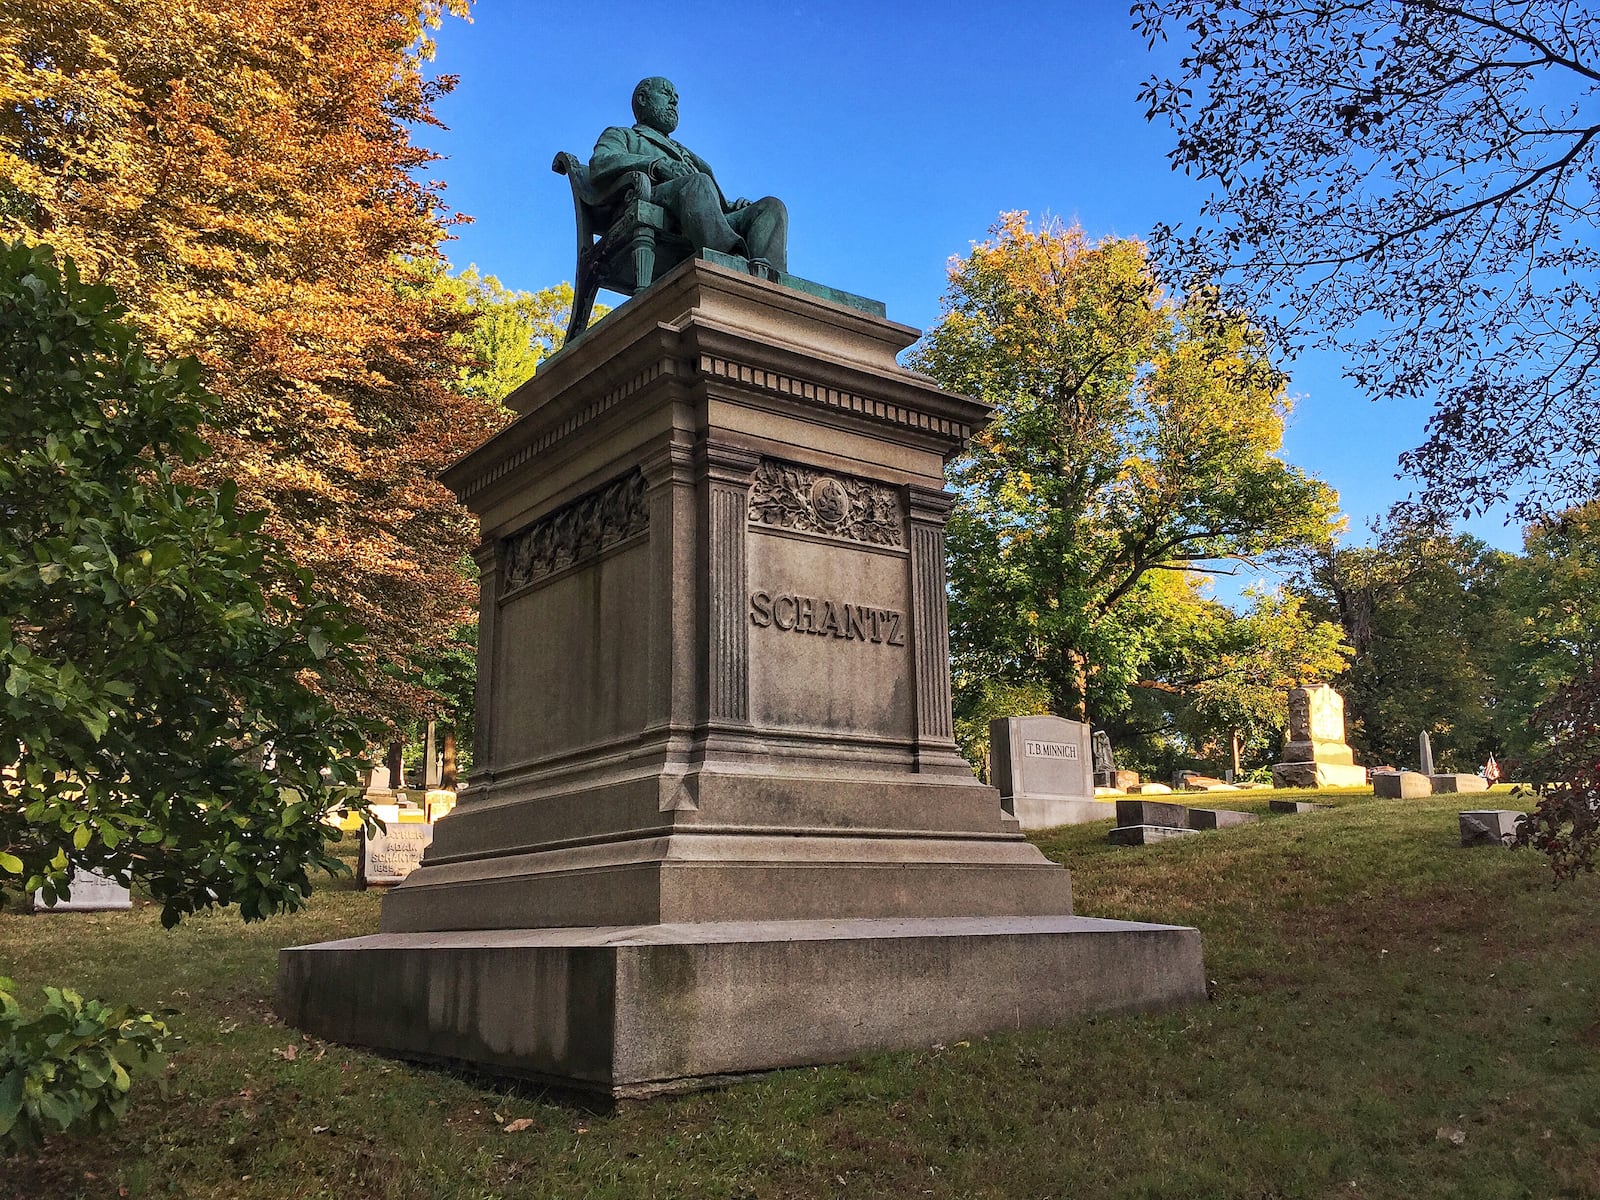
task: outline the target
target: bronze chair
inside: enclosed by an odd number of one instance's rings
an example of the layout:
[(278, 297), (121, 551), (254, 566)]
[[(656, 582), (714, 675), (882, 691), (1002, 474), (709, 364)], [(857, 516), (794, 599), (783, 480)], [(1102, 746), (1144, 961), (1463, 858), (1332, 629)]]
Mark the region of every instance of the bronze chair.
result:
[(651, 201), (651, 182), (643, 171), (625, 174), (603, 194), (592, 187), (585, 164), (571, 153), (557, 153), (551, 170), (569, 177), (576, 217), (577, 249), (573, 303), (566, 339), (569, 343), (586, 329), (599, 288), (635, 296), (693, 252), (693, 245), (674, 230), (665, 210)]

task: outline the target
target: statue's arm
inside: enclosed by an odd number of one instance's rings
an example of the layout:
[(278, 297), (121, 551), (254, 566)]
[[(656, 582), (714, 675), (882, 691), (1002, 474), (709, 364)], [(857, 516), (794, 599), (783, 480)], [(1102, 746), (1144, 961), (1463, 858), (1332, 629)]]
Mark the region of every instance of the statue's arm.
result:
[(589, 176), (592, 185), (603, 194), (625, 175), (638, 170), (648, 175), (651, 164), (662, 155), (659, 151), (627, 129), (613, 126), (603, 132), (597, 142), (589, 164)]
[(709, 164), (691, 150), (687, 152), (691, 164), (695, 169), (709, 177), (717, 186), (718, 195), (724, 212), (731, 212), (748, 205), (748, 201), (738, 200), (730, 202), (721, 188)]

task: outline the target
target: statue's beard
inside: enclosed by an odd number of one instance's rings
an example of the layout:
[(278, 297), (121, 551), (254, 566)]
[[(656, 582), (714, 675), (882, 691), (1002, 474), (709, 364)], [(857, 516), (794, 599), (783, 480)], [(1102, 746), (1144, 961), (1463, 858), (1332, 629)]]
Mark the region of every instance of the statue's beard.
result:
[(678, 126), (678, 122), (675, 116), (670, 114), (664, 109), (653, 109), (646, 112), (645, 117), (645, 123), (660, 133), (670, 136)]

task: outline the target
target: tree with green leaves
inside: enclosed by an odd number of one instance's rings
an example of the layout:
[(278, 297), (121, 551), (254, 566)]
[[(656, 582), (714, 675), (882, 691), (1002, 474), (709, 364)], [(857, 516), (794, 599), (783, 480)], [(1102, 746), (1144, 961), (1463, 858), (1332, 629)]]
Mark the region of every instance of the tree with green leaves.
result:
[[(168, 927), (190, 912), (232, 904), (247, 921), (306, 904), (312, 870), (345, 871), (331, 845), (340, 835), (322, 819), (337, 804), (360, 806), (359, 761), (373, 730), (335, 710), (315, 685), (319, 677), (354, 673), (359, 633), (261, 529), (262, 516), (239, 509), (231, 484), (205, 489), (174, 477), (207, 451), (196, 431), (215, 408), (194, 359), (152, 363), (110, 288), (82, 284), (71, 260), (58, 264), (51, 248), (0, 243), (0, 905), (42, 893), (47, 903), (70, 894), (72, 873), (89, 869), (148, 890)], [(151, 1018), (51, 991), (43, 1015), (27, 1018), (0, 980), (0, 1146), (32, 1146), (45, 1131), (112, 1120), (124, 1109), (132, 1071), (159, 1055), (164, 1028)]]
[(1130, 708), (1108, 723), (1114, 740), (1139, 748), (1138, 737), (1154, 743), (1143, 748), (1144, 762), (1153, 761), (1159, 775), (1199, 763), (1237, 773), (1274, 762), (1287, 721), (1287, 692), (1299, 682), (1329, 680), (1342, 670), (1350, 653), (1337, 626), (1321, 618), (1297, 596), (1284, 589), (1246, 589), (1247, 606), (1240, 612), (1200, 592), (1193, 575), (1157, 578), (1175, 591), (1170, 618), (1163, 624), (1164, 644), (1156, 651), (1144, 677), (1134, 686)]
[(1504, 618), (1491, 646), (1490, 662), (1498, 674), (1497, 725), (1504, 731), (1521, 735), (1506, 748), (1516, 755), (1541, 749), (1530, 732), (1540, 709), (1547, 709), (1552, 697), (1600, 671), (1600, 500), (1530, 524), (1525, 530), (1521, 556), (1506, 556), (1499, 578), (1499, 597)]
[(1300, 563), (1293, 588), (1317, 613), (1340, 627), (1354, 652), (1348, 669), (1332, 682), (1346, 698), (1349, 740), (1367, 763), (1415, 764), (1418, 732), (1428, 731), (1440, 769), (1474, 770), (1492, 753), (1502, 757), (1524, 746), (1530, 705), (1523, 708), (1520, 721), (1507, 722), (1502, 703), (1509, 675), (1516, 673), (1516, 633), (1505, 605), (1504, 582), (1513, 557), (1402, 509), (1376, 527), (1371, 545), (1318, 547)]
[[(455, 340), (468, 356), (457, 386), (462, 393), (497, 405), (534, 374), (541, 361), (562, 347), (573, 298), (572, 284), (564, 283), (535, 292), (506, 288), (495, 275), (481, 275), (474, 263), (456, 275), (441, 271), (436, 286), (470, 322)], [(596, 319), (609, 311), (603, 306), (596, 310)]]
[(110, 288), (81, 284), (71, 261), (58, 266), (49, 247), (0, 247), (0, 714), (0, 890), (64, 895), (73, 867), (139, 880), (162, 905), (164, 924), (205, 907), (235, 904), (247, 920), (303, 905), (309, 889), (308, 868), (338, 869), (323, 812), (350, 796), (368, 730), (335, 712), (312, 685), (318, 676), (351, 671), (358, 631), (314, 591), (309, 575), (286, 567), (284, 547), (260, 532), (261, 516), (238, 509), (231, 485), (206, 489), (176, 481), (175, 474), (206, 451), (196, 431), (214, 405), (193, 359), (158, 366), (145, 356)]
[(1171, 598), (1154, 579), (1228, 559), (1254, 562), (1330, 536), (1337, 500), (1331, 488), (1277, 458), (1288, 404), (1284, 376), (1270, 361), (1260, 331), (1202, 290), (1179, 302), (1163, 293), (1140, 242), (1112, 239), (1092, 245), (1077, 227), (1029, 226), (1024, 213), (1005, 214), (989, 239), (953, 265), (943, 315), (912, 361), (946, 387), (994, 405), (994, 419), (950, 471), (959, 499), (949, 525), (952, 638), (956, 679), (1040, 690), (1058, 715), (1103, 722), (1121, 712), (1161, 646)]

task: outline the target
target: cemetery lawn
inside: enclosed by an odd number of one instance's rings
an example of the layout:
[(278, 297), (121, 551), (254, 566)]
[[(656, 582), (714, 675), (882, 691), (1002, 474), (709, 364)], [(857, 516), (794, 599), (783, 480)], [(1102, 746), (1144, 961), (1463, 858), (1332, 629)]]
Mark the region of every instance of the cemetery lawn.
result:
[[(1109, 821), (1048, 832), (1039, 845), (1072, 868), (1079, 913), (1197, 925), (1203, 933), (1212, 1002), (1161, 1016), (1093, 1019), (1059, 1031), (936, 1046), (847, 1065), (779, 1072), (739, 1086), (596, 1114), (555, 1103), (537, 1091), (455, 1076), (304, 1038), (278, 1024), (269, 1009), (277, 947), (376, 931), (379, 896), (328, 885), (305, 913), (245, 927), (233, 914), (190, 919), (168, 934), (148, 906), (129, 914), (0, 916), (0, 973), (15, 976), (29, 1005), (46, 982), (171, 1013), (180, 1042), (171, 1062), (167, 1098), (147, 1084), (124, 1124), (105, 1136), (52, 1138), (41, 1156), (0, 1161), (0, 1199), (150, 1196), (366, 1200), (478, 1200), (491, 1197), (1396, 1197), (1600, 1196), (1600, 881), (1590, 877), (1554, 890), (1546, 862), (1533, 852), (1458, 847), (1457, 810), (1524, 803), (1509, 794), (1388, 802), (1345, 791), (1323, 797), (1335, 810), (1264, 818), (1257, 824), (1135, 849), (1107, 846)], [(1188, 800), (1263, 811), (1271, 793)]]

